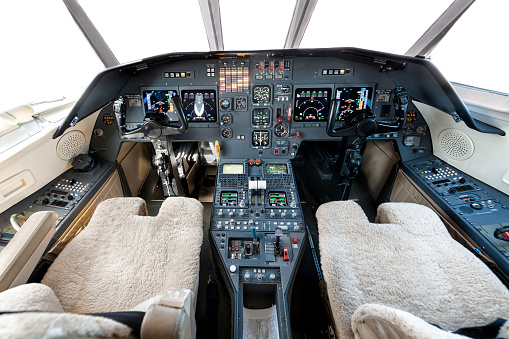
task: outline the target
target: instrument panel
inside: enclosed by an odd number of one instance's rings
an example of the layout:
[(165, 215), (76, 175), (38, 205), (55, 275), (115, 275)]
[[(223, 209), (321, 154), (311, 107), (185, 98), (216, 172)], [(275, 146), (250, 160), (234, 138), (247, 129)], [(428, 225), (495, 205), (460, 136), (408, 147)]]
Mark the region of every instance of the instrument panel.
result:
[[(295, 157), (303, 140), (335, 140), (327, 134), (328, 115), (335, 109), (335, 125), (341, 127), (358, 123), (359, 119), (367, 117), (389, 125), (398, 119), (395, 98), (395, 89), (403, 87), (377, 68), (350, 61), (342, 61), (335, 58), (268, 58), (262, 59), (239, 55), (235, 58), (208, 60), (188, 60), (162, 65), (154, 72), (162, 75), (159, 81), (153, 72), (151, 77), (132, 78), (120, 94), (126, 101), (124, 119), (118, 121), (121, 138), (128, 141), (151, 141), (148, 137), (140, 138), (133, 131), (139, 130), (147, 121), (154, 121), (163, 126), (173, 126), (179, 122), (171, 96), (177, 96), (181, 99), (183, 114), (189, 126), (185, 134), (171, 136), (175, 140), (203, 140), (220, 144), (220, 158), (244, 159), (249, 158), (265, 158), (290, 159)], [(403, 134), (396, 131), (389, 133), (379, 133), (369, 138), (395, 139)], [(171, 77), (171, 73), (178, 74), (186, 73), (185, 77)], [(421, 135), (411, 140), (419, 140)], [(417, 113), (412, 105), (412, 112)]]

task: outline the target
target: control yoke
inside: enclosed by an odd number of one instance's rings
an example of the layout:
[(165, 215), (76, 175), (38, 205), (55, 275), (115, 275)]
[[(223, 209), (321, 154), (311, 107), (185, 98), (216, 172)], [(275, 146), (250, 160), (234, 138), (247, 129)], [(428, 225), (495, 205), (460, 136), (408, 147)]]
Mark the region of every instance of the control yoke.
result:
[(347, 116), (343, 118), (345, 121), (343, 126), (335, 127), (338, 117), (341, 113), (340, 100), (336, 99), (332, 100), (327, 122), (326, 130), (328, 135), (333, 137), (354, 136), (366, 137), (373, 134), (399, 131), (403, 126), (405, 122), (405, 115), (409, 100), (408, 95), (402, 87), (398, 87), (394, 90), (393, 99), (395, 114), (395, 122), (376, 121), (376, 117), (370, 110), (356, 111), (352, 112)]
[(132, 131), (126, 133), (122, 136), (129, 138), (135, 138), (148, 137), (154, 139), (156, 139), (162, 136), (173, 135), (178, 134), (182, 134), (186, 132), (188, 128), (188, 123), (184, 115), (181, 101), (179, 95), (173, 95), (170, 99), (172, 102), (179, 120), (179, 121), (162, 124), (159, 122), (152, 119), (144, 122), (142, 126)]

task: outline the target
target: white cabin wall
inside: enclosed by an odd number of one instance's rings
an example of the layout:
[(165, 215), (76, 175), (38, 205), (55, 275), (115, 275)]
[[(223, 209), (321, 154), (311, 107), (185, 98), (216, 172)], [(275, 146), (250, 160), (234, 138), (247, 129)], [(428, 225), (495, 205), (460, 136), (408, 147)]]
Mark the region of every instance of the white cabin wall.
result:
[[(6, 196), (0, 204), (0, 213), (34, 193), (50, 182), (62, 173), (70, 168), (72, 160), (62, 160), (57, 153), (57, 145), (60, 138), (65, 137), (65, 133), (62, 137), (55, 139), (52, 138), (59, 124), (55, 124), (55, 126), (49, 127), (5, 152), (0, 155), (0, 185), (21, 172), (27, 171), (25, 175), (31, 178), (25, 181), (28, 185)], [(89, 147), (92, 131), (99, 112), (99, 110), (73, 127), (68, 129), (66, 133), (70, 131), (81, 131), (85, 136), (86, 140), (82, 148), (80, 153), (86, 153)], [(4, 190), (8, 193), (9, 189)]]
[[(433, 144), (433, 151), (434, 155), (455, 167), (479, 180), (484, 182), (509, 195), (509, 115), (503, 112), (491, 110), (490, 114), (483, 115), (473, 114), (474, 118), (499, 128), (506, 132), (506, 136), (502, 136), (495, 134), (491, 134), (481, 133), (471, 129), (463, 122), (456, 123), (451, 116), (433, 107), (418, 102), (414, 102), (429, 126)], [(466, 159), (458, 159), (446, 154), (440, 144), (439, 136), (441, 132), (448, 129), (455, 131), (459, 131), (459, 135), (466, 135), (467, 140), (471, 145), (473, 149), (472, 155)]]

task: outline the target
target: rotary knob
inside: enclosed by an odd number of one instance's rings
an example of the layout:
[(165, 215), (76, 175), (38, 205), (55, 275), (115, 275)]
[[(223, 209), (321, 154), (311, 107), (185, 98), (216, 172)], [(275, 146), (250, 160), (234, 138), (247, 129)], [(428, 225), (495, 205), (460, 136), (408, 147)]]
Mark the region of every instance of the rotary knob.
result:
[(272, 273), (269, 275), (269, 279), (271, 280), (275, 280), (276, 276), (274, 273)]
[(244, 275), (244, 280), (249, 280), (250, 278), (251, 277), (249, 272), (246, 272)]

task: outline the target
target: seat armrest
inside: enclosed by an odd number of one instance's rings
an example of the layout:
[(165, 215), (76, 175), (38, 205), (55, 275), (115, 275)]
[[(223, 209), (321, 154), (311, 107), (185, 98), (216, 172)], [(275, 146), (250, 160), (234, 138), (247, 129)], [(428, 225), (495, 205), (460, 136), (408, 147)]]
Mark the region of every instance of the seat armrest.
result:
[(14, 236), (7, 245), (0, 253), (0, 292), (16, 286), (24, 284), (28, 279), (36, 266), (49, 243), (56, 230), (56, 222), (59, 216), (54, 212), (47, 211), (34, 213)]
[(196, 337), (196, 328), (195, 324), (192, 294), (190, 290), (182, 289), (170, 289), (165, 293), (157, 304), (152, 304), (146, 313), (141, 326), (141, 339), (166, 338), (179, 338), (191, 339)]

